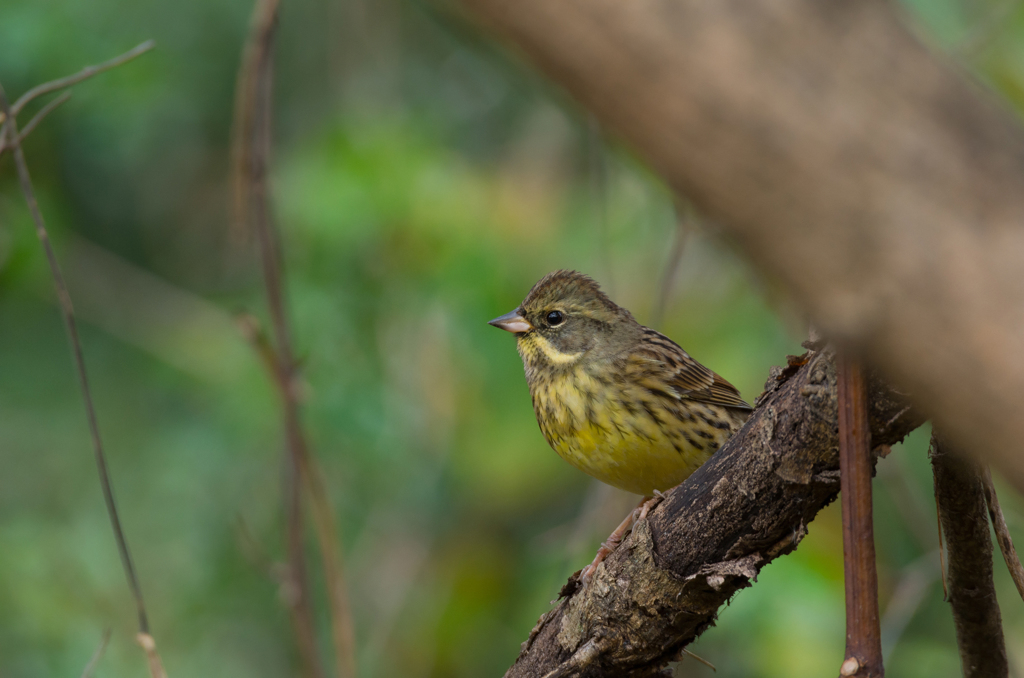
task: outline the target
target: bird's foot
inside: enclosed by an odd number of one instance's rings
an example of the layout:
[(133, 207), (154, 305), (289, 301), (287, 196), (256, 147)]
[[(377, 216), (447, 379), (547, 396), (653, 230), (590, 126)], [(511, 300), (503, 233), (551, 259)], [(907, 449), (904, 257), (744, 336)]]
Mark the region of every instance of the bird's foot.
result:
[(593, 577), (598, 567), (621, 543), (637, 523), (645, 519), (651, 509), (664, 500), (665, 495), (655, 490), (655, 497), (645, 497), (641, 502), (620, 524), (598, 550), (593, 561), (580, 572), (579, 579), (581, 586), (585, 587)]

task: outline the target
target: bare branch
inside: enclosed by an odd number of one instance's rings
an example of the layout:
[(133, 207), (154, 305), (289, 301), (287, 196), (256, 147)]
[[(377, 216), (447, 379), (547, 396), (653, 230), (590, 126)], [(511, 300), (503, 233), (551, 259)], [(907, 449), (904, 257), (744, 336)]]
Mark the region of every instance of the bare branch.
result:
[(288, 602), (297, 643), (305, 673), (311, 678), (323, 678), (325, 674), (317, 653), (314, 623), (304, 550), (301, 489), (301, 469), (306, 443), (299, 419), (299, 410), (295, 381), (295, 368), (285, 310), (281, 268), (272, 219), (267, 183), (271, 135), (273, 56), (279, 8), (279, 0), (257, 0), (238, 80), (233, 147), (237, 207), (246, 207), (235, 219), (250, 221), (257, 234), (265, 287), (274, 335), (273, 359), (268, 354), (272, 344), (264, 340), (256, 344), (264, 363), (273, 367), (272, 377), (280, 392), (286, 441), (286, 467), (283, 492), (285, 506), (289, 588)]
[(982, 475), (983, 488), (991, 522), (1006, 565), (1020, 595), (1024, 600), (1024, 569), (1014, 547), (1011, 536), (1000, 506), (992, 480), (990, 470), (986, 467)]
[(838, 371), (838, 410), (846, 604), (846, 622), (847, 636), (845, 657), (840, 674), (845, 677), (881, 678), (884, 674), (882, 653), (872, 512), (872, 475), (871, 438), (868, 418), (866, 385), (862, 369), (848, 357), (840, 357)]
[(154, 638), (149, 633), (141, 632), (136, 635), (136, 641), (143, 649), (146, 655), (151, 678), (167, 678), (167, 674), (163, 666), (157, 650)]
[(1009, 671), (1001, 618), (993, 581), (993, 552), (986, 512), (986, 505), (980, 466), (950, 449), (943, 437), (933, 431), (929, 455), (931, 459), (942, 527), (946, 538), (949, 564), (949, 599), (952, 609), (964, 678), (991, 678), (1007, 676)]
[[(257, 0), (253, 11), (249, 36), (244, 49), (236, 87), (231, 141), (233, 202), (232, 207), (232, 232), (239, 237), (250, 227), (250, 211), (253, 201), (259, 199), (252, 192), (262, 189), (256, 183), (264, 181), (265, 167), (260, 167), (260, 156), (267, 157), (269, 149), (257, 148), (260, 119), (261, 97), (269, 99), (272, 74), (272, 56), (274, 36), (278, 19), (279, 0)], [(269, 131), (265, 143), (269, 146)]]
[(46, 105), (37, 113), (21, 131), (18, 138), (18, 142), (22, 143), (25, 139), (48, 114), (67, 101), (71, 96), (72, 92), (66, 92), (61, 95)]
[(17, 116), (30, 101), (48, 93), (69, 87), (92, 77), (98, 74), (124, 64), (153, 49), (156, 43), (152, 40), (147, 40), (129, 51), (115, 58), (97, 65), (85, 67), (76, 74), (36, 86), (24, 94), (12, 105), (7, 117)]
[[(66, 92), (46, 105), (37, 113), (21, 131), (18, 136), (18, 145), (22, 144), (27, 137), (48, 114), (67, 101), (71, 96), (71, 92)], [(5, 134), (0, 137), (0, 157), (7, 150), (13, 147), (13, 144), (7, 144), (5, 140)], [(3, 119), (7, 119), (4, 114)]]
[(339, 678), (355, 678), (357, 671), (355, 660), (356, 651), (352, 618), (338, 535), (339, 531), (322, 479), (322, 474), (311, 454), (302, 457), (302, 471), (310, 502), (314, 524), (320, 549), (331, 617), (331, 629)]
[(244, 53), (236, 93), (233, 139), (234, 231), (239, 234), (250, 227), (256, 234), (273, 333), (273, 343), (266, 339), (253, 317), (242, 318), (242, 326), (257, 350), (278, 391), (281, 401), (288, 454), (285, 492), (290, 579), (294, 587), (293, 622), (306, 671), (311, 676), (325, 675), (317, 655), (302, 535), (301, 493), (304, 486), (308, 494), (328, 590), (337, 673), (340, 678), (356, 677), (354, 633), (333, 513), (301, 425), (299, 376), (293, 352), (285, 298), (281, 256), (270, 204), (268, 175), (271, 140), (273, 53), (279, 6), (278, 0), (258, 0), (254, 9), (250, 35)]
[(71, 299), (48, 234), (43, 217), (34, 193), (29, 172), (21, 146), (15, 115), (7, 100), (2, 86), (0, 86), (0, 106), (6, 117), (7, 136), (13, 147), (13, 154), (22, 192), (28, 206), (51, 271), (65, 327), (68, 334), (93, 444), (94, 454), (104, 498), (122, 563), (135, 603), (140, 634), (149, 634), (148, 619), (141, 590), (117, 509), (91, 392)]

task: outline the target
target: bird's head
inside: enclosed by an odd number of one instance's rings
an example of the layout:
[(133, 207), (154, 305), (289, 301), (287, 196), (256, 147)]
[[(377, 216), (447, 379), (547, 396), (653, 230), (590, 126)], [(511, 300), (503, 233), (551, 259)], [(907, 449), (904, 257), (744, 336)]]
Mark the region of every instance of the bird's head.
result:
[(519, 308), (488, 323), (517, 335), (518, 348), (528, 368), (545, 364), (554, 367), (571, 366), (583, 359), (614, 355), (633, 341), (640, 328), (629, 312), (612, 302), (593, 279), (576, 271), (560, 270), (549, 274), (534, 285)]

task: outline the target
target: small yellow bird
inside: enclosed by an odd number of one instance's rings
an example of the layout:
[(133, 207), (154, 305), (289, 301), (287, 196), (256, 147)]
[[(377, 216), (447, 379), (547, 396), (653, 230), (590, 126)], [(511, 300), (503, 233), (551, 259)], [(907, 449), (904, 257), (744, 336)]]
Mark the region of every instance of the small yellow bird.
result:
[(635, 523), (645, 517), (656, 496), (686, 479), (746, 421), (751, 409), (732, 385), (691, 358), (684, 350), (667, 337), (638, 323), (629, 311), (613, 303), (590, 277), (575, 271), (559, 270), (545, 276), (532, 288), (519, 308), (489, 323), (515, 334), (539, 427), (551, 447), (570, 464), (607, 484), (645, 496), (645, 500), (630, 514), (603, 545), (592, 563), (581, 574), (585, 583), (603, 559), (614, 550)]

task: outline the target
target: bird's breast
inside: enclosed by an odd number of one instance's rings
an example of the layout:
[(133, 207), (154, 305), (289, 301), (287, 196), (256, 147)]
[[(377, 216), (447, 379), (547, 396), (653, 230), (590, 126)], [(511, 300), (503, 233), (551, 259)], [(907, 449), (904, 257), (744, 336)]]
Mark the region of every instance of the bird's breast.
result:
[(616, 487), (640, 494), (651, 494), (653, 490), (666, 490), (684, 480), (715, 451), (731, 432), (706, 422), (724, 416), (716, 407), (685, 400), (666, 401), (636, 384), (607, 373), (594, 374), (582, 366), (573, 370), (534, 376), (529, 382), (534, 408), (542, 432), (553, 449), (567, 461), (588, 474)]

